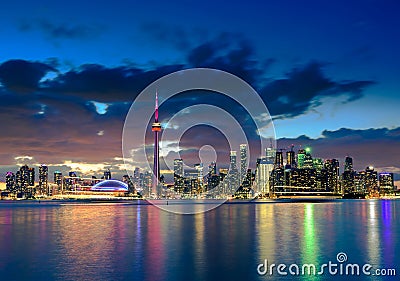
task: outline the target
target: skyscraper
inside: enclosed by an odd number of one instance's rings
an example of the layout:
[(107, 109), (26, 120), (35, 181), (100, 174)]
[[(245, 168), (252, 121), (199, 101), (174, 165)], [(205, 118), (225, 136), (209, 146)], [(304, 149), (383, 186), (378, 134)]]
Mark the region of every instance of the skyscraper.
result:
[(347, 171), (352, 172), (353, 170), (353, 159), (350, 157), (348, 156), (345, 158), (344, 171)]
[(178, 175), (182, 177), (184, 176), (183, 160), (181, 159), (174, 159), (174, 174)]
[(270, 189), (270, 179), (271, 173), (273, 170), (274, 166), (273, 162), (269, 160), (266, 157), (264, 158), (259, 159), (258, 164), (256, 170), (256, 180), (257, 192), (259, 192), (265, 194), (269, 194), (271, 190)]
[(275, 163), (275, 168), (282, 168), (283, 166), (283, 155), (282, 151), (276, 151), (275, 158), (275, 160), (274, 165)]
[(11, 172), (7, 172), (6, 175), (6, 187), (7, 191), (12, 191), (10, 192), (14, 191), (15, 185), (15, 174)]
[(53, 194), (57, 193), (62, 190), (62, 173), (59, 171), (55, 171), (54, 174), (54, 182), (57, 186), (57, 190), (54, 190), (55, 192), (49, 195), (55, 195)]
[(327, 159), (324, 164), (324, 168), (322, 172), (322, 185), (321, 187), (327, 191), (334, 192), (338, 194), (342, 192), (340, 191), (339, 186), (339, 161), (336, 159)]
[(379, 173), (379, 185), (381, 192), (390, 191), (394, 189), (394, 180), (393, 173)]
[(240, 144), (240, 184), (245, 179), (247, 171), (247, 144)]
[(300, 149), (298, 150), (297, 159), (297, 166), (298, 168), (302, 168), (304, 167), (304, 163), (305, 153), (306, 153), (304, 149)]
[(295, 168), (296, 164), (295, 157), (295, 153), (293, 149), (293, 146), (292, 146), (290, 151), (288, 151), (286, 152), (287, 164), (288, 165), (292, 168)]
[(378, 190), (378, 178), (377, 171), (374, 170), (374, 167), (370, 166), (367, 166), (365, 170), (365, 186), (367, 193), (372, 194), (376, 193)]
[(152, 192), (157, 198), (160, 194), (159, 189), (160, 174), (159, 159), (159, 133), (161, 132), (162, 128), (160, 122), (159, 124), (158, 105), (158, 95), (156, 91), (155, 106), (155, 119), (153, 124), (152, 125), (152, 130), (154, 133), (154, 156), (153, 171)]
[(230, 154), (230, 163), (229, 172), (227, 176), (228, 182), (229, 187), (227, 192), (231, 194), (233, 194), (239, 187), (239, 173), (237, 167), (237, 155), (236, 151), (231, 151)]
[(47, 194), (49, 193), (48, 186), (48, 168), (46, 165), (42, 165), (40, 166), (39, 167), (39, 192), (42, 194)]

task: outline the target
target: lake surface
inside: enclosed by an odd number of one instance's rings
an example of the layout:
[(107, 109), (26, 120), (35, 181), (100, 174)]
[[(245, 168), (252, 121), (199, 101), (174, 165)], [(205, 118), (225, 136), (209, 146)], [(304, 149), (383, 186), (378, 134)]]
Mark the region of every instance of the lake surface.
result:
[[(400, 215), (400, 200), (339, 200), (334, 202), (316, 203), (225, 204), (204, 214), (184, 215), (169, 213), (150, 205), (90, 203), (85, 204), (10, 202), (0, 202), (0, 280), (150, 280), (400, 280)], [(288, 272), (289, 265), (297, 264), (302, 269), (303, 264), (315, 264), (318, 271), (321, 265), (330, 262), (345, 266), (349, 263), (362, 265), (369, 264), (373, 267), (368, 271), (374, 275), (376, 269), (396, 269), (397, 276), (346, 276), (342, 274), (330, 275), (325, 267), (324, 274), (294, 276)], [(275, 267), (272, 275), (268, 271), (264, 276), (257, 273), (257, 266), (268, 261), (268, 267), (273, 263), (286, 265), (287, 276), (278, 274)], [(344, 253), (347, 257), (347, 261), (338, 262)], [(260, 266), (261, 274), (265, 266)]]

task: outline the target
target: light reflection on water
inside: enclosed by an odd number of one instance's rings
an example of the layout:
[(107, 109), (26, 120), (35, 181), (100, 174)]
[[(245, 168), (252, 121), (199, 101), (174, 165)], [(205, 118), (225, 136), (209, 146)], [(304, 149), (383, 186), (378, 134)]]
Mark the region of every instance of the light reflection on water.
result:
[[(332, 203), (278, 203), (256, 204), (228, 204), (203, 214), (183, 215), (168, 213), (150, 205), (98, 204), (63, 205), (59, 204), (0, 203), (0, 280), (273, 280), (332, 280), (331, 276), (306, 276), (294, 279), (289, 276), (258, 276), (256, 266), (267, 258), (269, 263), (314, 263), (318, 265), (331, 261), (336, 262), (336, 253), (345, 252), (350, 262), (385, 267), (396, 267), (400, 260), (396, 256), (400, 249), (396, 236), (400, 229), (396, 212), (399, 208), (400, 201), (360, 201), (340, 201)], [(349, 280), (348, 276), (338, 276), (334, 279)], [(386, 280), (371, 278), (367, 280)]]

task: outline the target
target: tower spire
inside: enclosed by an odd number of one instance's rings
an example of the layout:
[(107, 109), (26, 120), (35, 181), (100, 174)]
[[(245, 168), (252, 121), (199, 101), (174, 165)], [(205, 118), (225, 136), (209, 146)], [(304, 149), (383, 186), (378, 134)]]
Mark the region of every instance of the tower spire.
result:
[(158, 120), (158, 93), (156, 90), (155, 105), (155, 121), (157, 124)]

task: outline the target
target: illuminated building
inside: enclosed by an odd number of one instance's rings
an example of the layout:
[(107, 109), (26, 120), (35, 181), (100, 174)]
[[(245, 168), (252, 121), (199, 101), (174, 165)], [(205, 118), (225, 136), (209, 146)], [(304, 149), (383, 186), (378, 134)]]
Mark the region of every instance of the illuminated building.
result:
[(181, 159), (174, 159), (174, 190), (179, 193), (183, 193), (184, 191), (184, 183), (185, 185), (184, 177), (184, 173), (183, 160)]
[(139, 189), (141, 188), (140, 177), (140, 169), (137, 167), (135, 167), (133, 177), (133, 184), (135, 188), (135, 189)]
[(272, 162), (265, 157), (258, 160), (258, 164), (256, 168), (256, 182), (257, 192), (260, 192), (264, 194), (270, 194), (271, 189), (270, 188), (270, 179), (271, 173), (273, 170), (274, 166), (273, 162)]
[(339, 161), (336, 159), (327, 159), (329, 160), (325, 160), (324, 167), (324, 168), (321, 173), (322, 173), (322, 179), (321, 188), (327, 191), (336, 193), (337, 194), (341, 193), (339, 183)]
[(379, 173), (379, 183), (380, 191), (392, 191), (394, 188), (394, 180), (393, 173)]
[(356, 192), (355, 183), (354, 184), (355, 176), (355, 172), (353, 169), (353, 160), (351, 157), (347, 156), (345, 159), (344, 167), (344, 171), (342, 175), (342, 185), (344, 193), (349, 193)]
[(199, 183), (202, 188), (203, 184), (203, 163), (198, 163), (200, 164), (195, 164), (194, 167), (196, 170), (197, 174), (197, 178)]
[(7, 172), (6, 175), (6, 190), (12, 192), (14, 191), (15, 187), (15, 174), (11, 172)]
[(378, 190), (378, 178), (377, 171), (374, 170), (374, 167), (370, 166), (367, 166), (365, 170), (365, 188), (367, 193), (372, 194), (376, 193)]
[(126, 184), (127, 184), (129, 193), (133, 193), (132, 194), (136, 192), (134, 183), (133, 182), (130, 176), (129, 175), (125, 175), (122, 177), (122, 181)]
[(62, 189), (62, 181), (63, 183), (62, 173), (59, 171), (55, 171), (54, 174), (54, 182), (57, 186), (57, 190), (53, 190), (52, 193), (54, 196), (54, 193), (57, 193), (61, 191)]
[(305, 151), (304, 149), (300, 149), (298, 150), (297, 159), (297, 167), (299, 168), (303, 168), (304, 165)]
[(155, 110), (155, 119), (153, 124), (152, 125), (152, 130), (154, 133), (154, 157), (153, 170), (152, 193), (155, 197), (159, 197), (160, 193), (159, 183), (160, 179), (160, 175), (159, 156), (159, 133), (161, 132), (162, 128), (160, 123), (159, 123), (158, 102), (158, 95), (156, 91)]
[(274, 162), (275, 168), (282, 168), (283, 166), (283, 155), (282, 151), (277, 151), (275, 155), (275, 160)]
[(275, 148), (274, 150), (271, 144), (271, 147), (266, 148), (266, 156), (267, 160), (271, 162), (272, 163), (274, 163), (275, 155)]
[(42, 194), (49, 194), (48, 185), (48, 167), (45, 165), (40, 165), (39, 168), (39, 193)]
[(127, 192), (129, 191), (128, 184), (125, 183), (121, 181), (115, 180), (105, 180), (100, 182), (99, 182), (92, 187), (91, 188), (90, 190), (92, 191), (105, 192)]
[(153, 185), (154, 174), (152, 172), (148, 171), (146, 171), (143, 176), (143, 186), (142, 195), (145, 196), (149, 197), (151, 193)]
[(360, 193), (365, 193), (366, 191), (365, 186), (366, 172), (364, 171), (360, 171), (362, 172), (356, 173), (354, 175), (354, 191)]
[(248, 162), (247, 155), (247, 144), (240, 144), (240, 183), (242, 183), (246, 176), (247, 168), (247, 160)]
[(183, 161), (182, 159), (174, 159), (174, 174), (175, 174), (182, 177), (184, 176), (184, 172)]
[(313, 158), (313, 167), (316, 169), (317, 173), (320, 173), (323, 168), (324, 164), (323, 165), (323, 160), (320, 158)]
[(314, 168), (313, 165), (313, 159), (311, 155), (311, 150), (310, 148), (306, 148), (305, 151), (304, 159), (303, 160), (303, 164), (301, 168), (309, 169), (313, 169)]
[(287, 165), (291, 166), (290, 167), (290, 168), (294, 168), (296, 167), (295, 154), (294, 149), (293, 151), (293, 146), (292, 146), (290, 151), (287, 151), (286, 153)]
[(230, 154), (230, 165), (228, 174), (225, 180), (227, 180), (228, 187), (227, 194), (233, 194), (239, 187), (239, 173), (237, 167), (237, 156), (236, 151), (231, 151)]
[(353, 159), (351, 157), (348, 156), (345, 158), (344, 171), (353, 171)]

